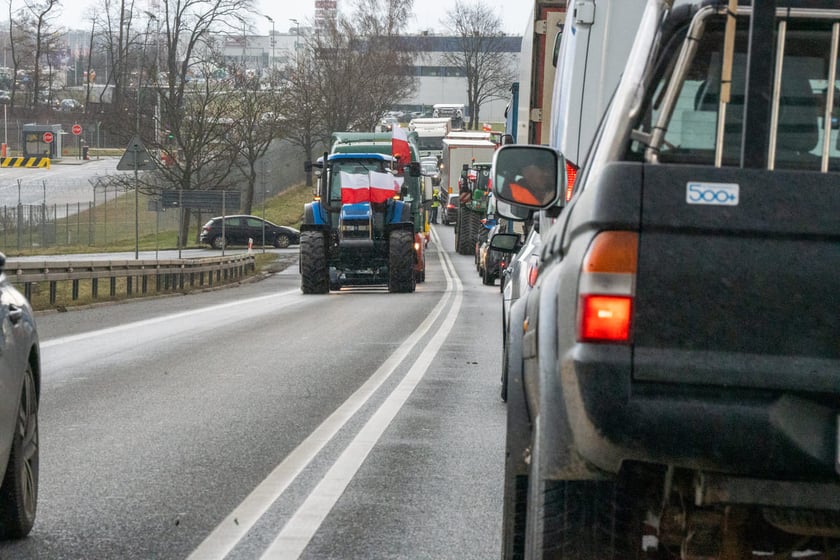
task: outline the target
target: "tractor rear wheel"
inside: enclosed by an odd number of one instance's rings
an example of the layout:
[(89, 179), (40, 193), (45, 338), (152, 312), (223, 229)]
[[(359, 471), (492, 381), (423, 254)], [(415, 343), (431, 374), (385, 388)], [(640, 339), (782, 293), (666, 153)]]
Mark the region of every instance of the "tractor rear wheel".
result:
[(481, 227), (480, 218), (480, 214), (462, 207), (459, 208), (458, 223), (458, 233), (456, 241), (456, 252), (463, 255), (471, 255), (475, 253), (475, 244), (477, 240), (479, 228)]
[(329, 292), (330, 280), (327, 262), (327, 253), (324, 232), (320, 231), (306, 231), (301, 233), (300, 244), (300, 257), (301, 289), (304, 294), (324, 294)]
[(416, 285), (414, 270), (414, 257), (413, 232), (405, 230), (392, 230), (389, 237), (389, 292), (396, 293), (414, 292)]

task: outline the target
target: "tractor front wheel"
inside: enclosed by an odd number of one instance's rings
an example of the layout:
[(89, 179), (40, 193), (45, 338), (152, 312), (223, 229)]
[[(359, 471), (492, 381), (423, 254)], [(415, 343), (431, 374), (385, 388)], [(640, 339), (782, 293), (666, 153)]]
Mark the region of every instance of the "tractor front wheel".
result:
[(324, 294), (329, 292), (330, 284), (330, 279), (327, 262), (327, 251), (324, 231), (306, 231), (301, 234), (300, 243), (300, 257), (301, 289), (304, 294)]

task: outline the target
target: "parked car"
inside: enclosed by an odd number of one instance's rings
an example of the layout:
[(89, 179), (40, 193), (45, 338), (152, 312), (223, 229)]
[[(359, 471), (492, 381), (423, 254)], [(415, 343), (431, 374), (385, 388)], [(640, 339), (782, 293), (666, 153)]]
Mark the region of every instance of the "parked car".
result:
[(22, 538), (30, 532), (36, 517), (39, 476), (39, 446), (38, 413), (40, 389), (40, 356), (38, 336), (32, 309), (27, 299), (9, 281), (3, 271), (5, 267), (5, 256), (0, 252), (0, 319), (3, 335), (3, 351), (0, 355), (0, 382), (3, 386), (0, 396), (0, 475), (0, 538), (9, 539)]
[(82, 109), (82, 104), (78, 101), (74, 99), (70, 98), (60, 100), (59, 107), (62, 111), (76, 111)]
[(445, 225), (451, 225), (456, 223), (459, 205), (459, 194), (449, 194), (447, 196), (446, 203), (441, 206), (441, 223)]
[(250, 238), (254, 245), (262, 245), (264, 239), (266, 245), (271, 245), (278, 248), (283, 248), (300, 243), (300, 231), (294, 228), (278, 225), (258, 217), (249, 215), (234, 215), (224, 217), (224, 233), (223, 229), (223, 217), (212, 218), (203, 227), (200, 237), (200, 242), (209, 245), (214, 248), (220, 249), (225, 246), (234, 245), (248, 245)]

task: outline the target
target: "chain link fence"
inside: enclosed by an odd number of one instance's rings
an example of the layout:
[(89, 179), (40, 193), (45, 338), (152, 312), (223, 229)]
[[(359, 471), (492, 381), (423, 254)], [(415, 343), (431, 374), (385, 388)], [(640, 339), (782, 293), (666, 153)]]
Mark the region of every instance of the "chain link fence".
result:
[[(41, 248), (81, 247), (102, 248), (112, 245), (132, 245), (135, 239), (135, 226), (140, 239), (157, 239), (161, 232), (178, 230), (180, 216), (178, 210), (163, 208), (160, 195), (139, 193), (136, 197), (133, 188), (126, 186), (126, 181), (114, 181), (107, 175), (73, 179), (58, 177), (38, 181), (37, 190), (28, 187), (29, 196), (22, 199), (18, 184), (18, 204), (0, 205), (0, 250), (7, 252)], [(251, 213), (258, 214), (264, 201), (303, 181), (305, 176), (298, 149), (286, 142), (277, 142), (257, 165), (257, 179)], [(219, 214), (211, 212), (194, 212), (190, 217), (191, 231), (197, 231), (202, 223)], [(245, 187), (240, 183), (229, 190), (231, 200), (244, 200), (241, 190)], [(229, 214), (239, 213), (240, 209), (233, 204), (225, 210)], [(33, 199), (44, 199), (39, 203), (33, 203)], [(135, 219), (135, 198), (137, 202), (137, 213)]]

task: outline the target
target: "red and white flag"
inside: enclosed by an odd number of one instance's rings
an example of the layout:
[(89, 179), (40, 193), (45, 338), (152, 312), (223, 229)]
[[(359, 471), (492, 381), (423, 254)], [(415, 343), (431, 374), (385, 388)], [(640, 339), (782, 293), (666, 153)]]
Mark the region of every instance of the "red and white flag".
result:
[(402, 179), (394, 176), (389, 173), (370, 172), (370, 202), (382, 203), (400, 193)]
[(341, 188), (341, 196), (342, 204), (352, 204), (370, 201), (370, 188), (368, 174), (352, 174), (347, 172), (341, 171), (339, 177)]
[(411, 161), (411, 153), (407, 134), (405, 129), (399, 126), (395, 126), (392, 132), (392, 153), (393, 157), (398, 158), (399, 171), (401, 172), (403, 167), (408, 165)]

